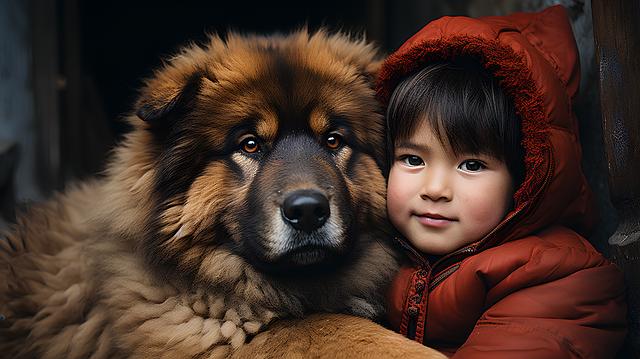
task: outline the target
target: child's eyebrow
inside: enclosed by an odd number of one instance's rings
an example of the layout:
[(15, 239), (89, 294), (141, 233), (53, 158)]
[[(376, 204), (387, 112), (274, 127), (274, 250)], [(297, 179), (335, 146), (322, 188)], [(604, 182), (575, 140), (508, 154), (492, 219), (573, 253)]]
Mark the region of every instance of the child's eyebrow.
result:
[(417, 144), (412, 142), (403, 141), (401, 142), (396, 143), (395, 147), (398, 148), (408, 149), (415, 150), (423, 151), (428, 149), (428, 146), (422, 145)]

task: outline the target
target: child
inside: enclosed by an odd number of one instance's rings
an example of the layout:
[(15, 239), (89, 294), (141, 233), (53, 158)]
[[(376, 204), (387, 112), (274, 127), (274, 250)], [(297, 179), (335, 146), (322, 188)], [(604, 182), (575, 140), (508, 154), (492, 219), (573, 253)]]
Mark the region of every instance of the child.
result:
[(584, 239), (594, 224), (592, 196), (579, 164), (581, 155), (576, 120), (570, 106), (580, 81), (577, 51), (564, 8), (556, 6), (539, 13), (475, 19), (448, 16), (427, 25), (387, 59), (380, 72), (378, 95), (388, 105), (387, 116), (391, 157), (387, 194), (389, 218), (403, 236), (399, 239), (415, 262), (401, 270), (392, 286), (389, 298), (390, 323), (394, 328), (410, 338), (454, 356), (464, 358), (534, 358), (613, 357), (621, 346), (627, 329), (622, 274)]

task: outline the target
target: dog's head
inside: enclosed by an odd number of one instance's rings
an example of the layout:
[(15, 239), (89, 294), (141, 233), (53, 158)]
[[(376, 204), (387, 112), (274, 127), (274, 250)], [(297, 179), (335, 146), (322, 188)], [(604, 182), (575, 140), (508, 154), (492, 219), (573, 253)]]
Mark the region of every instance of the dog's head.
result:
[(380, 167), (384, 162), (383, 121), (372, 88), (372, 77), (379, 64), (372, 46), (340, 34), (299, 32), (290, 35), (269, 37), (230, 35), (224, 40), (214, 36), (206, 47), (192, 45), (176, 55), (146, 83), (136, 105), (137, 113), (131, 120), (135, 128), (125, 144), (125, 171), (136, 174), (134, 191), (141, 202), (150, 203), (144, 248), (153, 261), (172, 263), (204, 280), (219, 279), (223, 272), (234, 271), (240, 259), (261, 271), (283, 275), (324, 271), (328, 268), (336, 268), (369, 251), (385, 226), (385, 184)]

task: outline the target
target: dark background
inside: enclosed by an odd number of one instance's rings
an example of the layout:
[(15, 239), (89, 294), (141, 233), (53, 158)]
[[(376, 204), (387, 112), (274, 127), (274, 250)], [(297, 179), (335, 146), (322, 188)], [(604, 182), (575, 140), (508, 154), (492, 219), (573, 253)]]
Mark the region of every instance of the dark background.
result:
[[(224, 36), (229, 29), (245, 33), (262, 33), (287, 32), (306, 26), (312, 30), (325, 26), (335, 30), (339, 29), (363, 34), (367, 27), (367, 1), (329, 1), (313, 2), (292, 1), (279, 3), (238, 1), (228, 2), (216, 2), (212, 1), (187, 4), (177, 2), (145, 1), (131, 2), (118, 1), (104, 2), (88, 2), (80, 4), (81, 49), (82, 59), (86, 73), (91, 75), (104, 101), (104, 108), (109, 119), (116, 119), (128, 110), (135, 97), (135, 89), (139, 87), (141, 79), (151, 75), (152, 70), (161, 65), (161, 59), (167, 57), (189, 41), (204, 42), (208, 33), (216, 33)], [(124, 128), (112, 122), (112, 130), (119, 134)]]

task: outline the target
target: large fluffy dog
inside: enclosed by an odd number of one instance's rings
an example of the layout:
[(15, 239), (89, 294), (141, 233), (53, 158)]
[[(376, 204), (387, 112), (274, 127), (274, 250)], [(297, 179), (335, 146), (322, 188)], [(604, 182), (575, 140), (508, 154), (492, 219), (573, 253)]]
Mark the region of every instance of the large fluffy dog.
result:
[(383, 124), (370, 82), (377, 65), (373, 47), (339, 34), (299, 32), (287, 36), (265, 37), (230, 35), (225, 41), (214, 36), (206, 46), (193, 45), (182, 50), (146, 82), (130, 120), (133, 130), (115, 150), (104, 178), (81, 185), (30, 211), (5, 238), (0, 238), (0, 351), (4, 357), (83, 358), (144, 357), (213, 357), (229, 355), (274, 318), (294, 317), (313, 312), (344, 312), (375, 319), (383, 313), (383, 291), (398, 265), (385, 241), (385, 183), (379, 166), (383, 160)]

